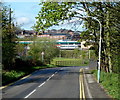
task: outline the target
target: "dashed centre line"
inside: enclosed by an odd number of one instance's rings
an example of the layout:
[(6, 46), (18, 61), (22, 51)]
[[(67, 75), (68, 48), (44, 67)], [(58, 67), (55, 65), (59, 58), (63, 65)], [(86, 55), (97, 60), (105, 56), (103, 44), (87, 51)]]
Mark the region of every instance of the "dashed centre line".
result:
[(55, 72), (56, 75), (58, 72)]
[(46, 82), (44, 82), (37, 87), (39, 87), (43, 86)]
[(51, 78), (52, 77), (56, 74), (52, 74)]
[[(56, 72), (50, 76), (47, 80), (38, 86), (39, 87), (41, 87), (54, 76), (57, 72)], [(26, 96), (23, 98), (27, 98), (31, 95), (37, 90), (35, 89)]]
[(25, 97), (23, 98), (27, 98), (36, 91), (36, 89), (34, 90)]
[(54, 75), (53, 73), (46, 81), (49, 81), (56, 73), (56, 71)]

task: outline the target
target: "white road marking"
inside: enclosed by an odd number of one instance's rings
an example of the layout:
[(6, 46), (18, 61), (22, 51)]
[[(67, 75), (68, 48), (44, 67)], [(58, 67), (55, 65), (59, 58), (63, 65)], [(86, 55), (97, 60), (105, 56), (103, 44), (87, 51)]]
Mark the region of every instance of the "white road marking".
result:
[(50, 76), (46, 81), (48, 81), (58, 72), (56, 72)]
[(55, 72), (56, 75), (58, 72)]
[(50, 77), (45, 81), (49, 81), (51, 77)]
[(25, 97), (23, 98), (27, 98), (36, 91), (36, 89), (34, 90)]
[[(47, 80), (38, 86), (38, 87), (42, 87), (46, 82), (47, 81), (48, 81), (58, 72), (56, 72), (50, 76)], [(23, 98), (27, 98), (37, 90), (35, 88), (33, 91)]]
[(39, 87), (43, 86), (46, 82), (44, 82), (37, 87)]
[(56, 74), (52, 74), (51, 78), (52, 77)]

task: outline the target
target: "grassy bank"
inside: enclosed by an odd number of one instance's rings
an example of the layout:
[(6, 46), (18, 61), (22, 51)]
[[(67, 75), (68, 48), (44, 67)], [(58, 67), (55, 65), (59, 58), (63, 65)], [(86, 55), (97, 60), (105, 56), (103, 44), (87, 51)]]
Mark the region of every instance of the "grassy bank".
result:
[(18, 70), (13, 70), (7, 71), (9, 70), (3, 70), (2, 73), (2, 84), (5, 85), (15, 81), (21, 78), (21, 77), (25, 77), (24, 76), (29, 74), (34, 71), (40, 69), (49, 68), (58, 67), (54, 65), (46, 65), (45, 66), (41, 66), (33, 67), (35, 66), (31, 67), (28, 67), (30, 68), (26, 67), (23, 68)]
[[(107, 93), (114, 98), (118, 100), (120, 100), (119, 89), (120, 82), (119, 79), (119, 74), (113, 73), (108, 73), (101, 71), (100, 83), (105, 89), (106, 91), (107, 89)], [(96, 77), (97, 79), (97, 70), (94, 70), (93, 73)]]

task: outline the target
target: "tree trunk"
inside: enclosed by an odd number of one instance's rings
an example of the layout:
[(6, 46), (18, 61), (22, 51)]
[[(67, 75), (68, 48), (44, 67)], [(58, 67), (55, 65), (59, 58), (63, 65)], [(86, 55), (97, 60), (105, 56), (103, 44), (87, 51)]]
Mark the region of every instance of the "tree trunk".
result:
[(107, 39), (107, 51), (108, 59), (108, 63), (109, 71), (112, 72), (112, 64), (111, 55), (110, 42), (110, 32), (109, 28), (110, 30), (109, 24), (110, 14), (108, 10), (107, 13), (107, 17), (106, 21), (107, 31), (107, 37), (106, 35)]

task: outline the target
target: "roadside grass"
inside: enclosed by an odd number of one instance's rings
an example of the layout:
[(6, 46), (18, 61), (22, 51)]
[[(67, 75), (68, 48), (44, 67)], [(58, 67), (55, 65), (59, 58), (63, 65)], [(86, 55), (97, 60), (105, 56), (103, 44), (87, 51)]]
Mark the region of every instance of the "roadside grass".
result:
[[(100, 82), (100, 83), (105, 89), (106, 91), (107, 89), (107, 93), (114, 98), (118, 100), (120, 100), (120, 94), (119, 96), (120, 91), (119, 93), (120, 88), (119, 87), (120, 83), (119, 78), (119, 74), (117, 73), (108, 73), (101, 71)], [(97, 79), (97, 70), (93, 70), (92, 72), (95, 76)]]
[(31, 67), (27, 68), (29, 67), (24, 67), (24, 68), (17, 70), (19, 69), (13, 70), (9, 70), (11, 71), (5, 70), (3, 70), (2, 73), (2, 85), (6, 85), (12, 82), (16, 81), (21, 78), (35, 71), (36, 70), (40, 69), (51, 68), (57, 67), (59, 66), (48, 64), (47, 65), (41, 66), (35, 66)]
[(89, 62), (88, 60), (84, 59), (85, 60), (78, 58), (80, 59), (76, 58), (54, 58), (56, 59), (52, 59), (54, 60), (50, 63), (54, 65), (65, 66), (87, 66)]

